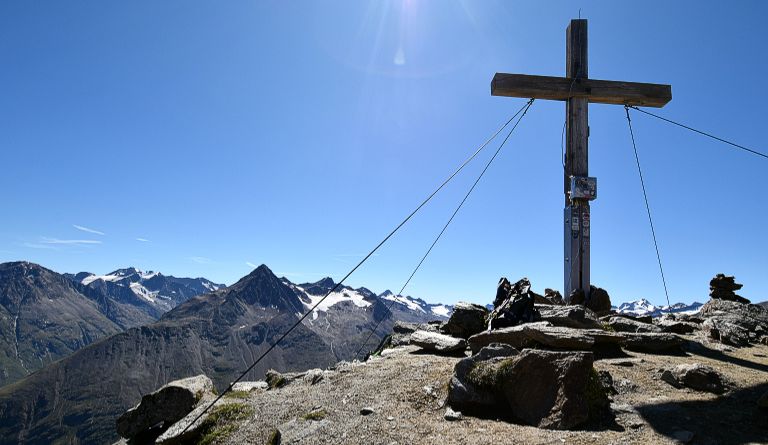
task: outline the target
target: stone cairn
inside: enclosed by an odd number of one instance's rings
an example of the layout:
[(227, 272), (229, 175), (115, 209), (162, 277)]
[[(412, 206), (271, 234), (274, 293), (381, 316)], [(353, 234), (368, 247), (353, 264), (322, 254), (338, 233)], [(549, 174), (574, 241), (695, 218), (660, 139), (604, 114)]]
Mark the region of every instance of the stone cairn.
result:
[(735, 282), (734, 276), (727, 276), (723, 274), (717, 274), (710, 282), (710, 291), (709, 296), (713, 299), (718, 299), (731, 301), (735, 301), (741, 303), (749, 304), (751, 301), (736, 294), (734, 291), (741, 289), (743, 285)]

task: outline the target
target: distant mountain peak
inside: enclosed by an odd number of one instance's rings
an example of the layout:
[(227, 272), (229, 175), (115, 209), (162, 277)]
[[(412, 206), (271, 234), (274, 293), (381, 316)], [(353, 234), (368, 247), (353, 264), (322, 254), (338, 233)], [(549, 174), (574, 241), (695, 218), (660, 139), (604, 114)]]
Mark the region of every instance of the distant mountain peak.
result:
[(134, 267), (126, 267), (128, 268), (124, 268), (118, 269), (110, 273), (109, 275), (115, 275), (126, 276), (134, 274), (140, 274), (143, 272), (139, 269)]
[(257, 280), (266, 277), (274, 277), (274, 274), (269, 267), (264, 264), (262, 264), (254, 269), (248, 274), (236, 282), (233, 286), (241, 286), (246, 283), (252, 280)]
[(329, 288), (333, 288), (336, 284), (332, 278), (330, 277), (325, 277), (315, 283), (314, 284), (318, 286)]
[(637, 300), (623, 303), (615, 310), (619, 313), (640, 316), (649, 315), (653, 317), (659, 316), (665, 313), (695, 313), (701, 308), (702, 304), (698, 302), (694, 302), (690, 304), (678, 303), (668, 306), (656, 306), (644, 298)]

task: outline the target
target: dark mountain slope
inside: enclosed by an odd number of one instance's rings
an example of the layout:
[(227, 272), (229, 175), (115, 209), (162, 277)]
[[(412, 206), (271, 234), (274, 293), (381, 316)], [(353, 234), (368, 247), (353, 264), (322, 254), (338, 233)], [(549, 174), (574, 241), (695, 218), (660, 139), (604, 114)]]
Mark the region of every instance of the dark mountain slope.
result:
[[(303, 309), (296, 293), (272, 274), (266, 266), (261, 266), (232, 287), (192, 299), (169, 312), (154, 324), (129, 330), (90, 346), (13, 385), (0, 389), (0, 443), (16, 443), (20, 440), (30, 444), (59, 442), (104, 443), (115, 439), (114, 419), (123, 411), (138, 402), (141, 395), (173, 379), (203, 373), (212, 377), (219, 388), (224, 387), (243, 370), (298, 319), (296, 314)], [(260, 379), (267, 369), (296, 370), (329, 365), (336, 361), (328, 345), (309, 328), (300, 325), (247, 378)]]
[(102, 314), (97, 303), (84, 295), (82, 287), (63, 276), (33, 263), (24, 262), (0, 263), (0, 385), (5, 385), (29, 374), (101, 338), (122, 331), (121, 327)]

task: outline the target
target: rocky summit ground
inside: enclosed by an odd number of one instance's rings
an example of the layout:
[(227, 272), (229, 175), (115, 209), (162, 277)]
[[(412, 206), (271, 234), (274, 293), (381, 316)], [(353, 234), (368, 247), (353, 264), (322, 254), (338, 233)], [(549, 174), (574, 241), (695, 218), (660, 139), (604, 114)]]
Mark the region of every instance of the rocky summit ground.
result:
[[(299, 377), (282, 387), (268, 390), (238, 391), (223, 401), (243, 404), (246, 415), (227, 427), (227, 434), (210, 436), (213, 442), (232, 444), (298, 443), (313, 444), (638, 444), (654, 443), (733, 444), (768, 443), (768, 411), (758, 408), (758, 399), (768, 391), (768, 346), (758, 345), (742, 348), (732, 348), (693, 337), (686, 337), (689, 341), (683, 352), (675, 355), (656, 355), (628, 352), (624, 356), (595, 360), (595, 369), (610, 372), (617, 393), (611, 396), (612, 419), (575, 431), (556, 431), (515, 424), (492, 418), (477, 418), (466, 416), (457, 421), (445, 421), (447, 387), (458, 357), (425, 354), (412, 345), (390, 349), (364, 363), (341, 363), (332, 370), (324, 371), (321, 381), (312, 384), (311, 379)], [(732, 389), (722, 395), (677, 388), (661, 379), (661, 370), (681, 364), (705, 364), (719, 371), (732, 385)], [(280, 441), (275, 440), (276, 431), (280, 431)]]

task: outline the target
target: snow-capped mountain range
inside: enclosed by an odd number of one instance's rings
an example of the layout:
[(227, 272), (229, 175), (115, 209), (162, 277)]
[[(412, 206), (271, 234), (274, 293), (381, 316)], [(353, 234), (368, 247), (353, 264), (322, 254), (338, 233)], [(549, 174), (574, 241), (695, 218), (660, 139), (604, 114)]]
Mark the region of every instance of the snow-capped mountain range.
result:
[(414, 311), (426, 314), (432, 314), (441, 317), (449, 317), (453, 310), (453, 305), (437, 304), (430, 304), (419, 298), (414, 298), (410, 296), (395, 295), (389, 290), (387, 290), (377, 296), (382, 299), (399, 303)]
[(668, 306), (664, 305), (660, 306), (656, 306), (645, 299), (641, 299), (630, 302), (622, 303), (619, 307), (614, 309), (619, 313), (638, 316), (645, 316), (649, 315), (653, 317), (657, 317), (667, 313), (679, 313), (692, 314), (697, 313), (703, 304), (698, 302), (694, 302), (690, 304), (678, 303)]
[(326, 296), (327, 293), (335, 287), (335, 282), (329, 276), (314, 283), (294, 284), (284, 277), (280, 280), (298, 293), (306, 311), (314, 308), (316, 304), (321, 303), (314, 309), (311, 319), (316, 321), (322, 313), (327, 313), (332, 307), (347, 302), (358, 308), (368, 308), (380, 300), (391, 310), (397, 314), (394, 318), (410, 321), (428, 321), (434, 319), (443, 319), (449, 317), (453, 309), (452, 305), (436, 304), (430, 304), (421, 299), (409, 296), (397, 295), (387, 289), (379, 295), (364, 287), (355, 289), (348, 286), (341, 286)]
[(92, 289), (101, 288), (111, 294), (127, 289), (140, 300), (147, 304), (156, 308), (161, 312), (166, 312), (182, 302), (197, 295), (215, 291), (226, 286), (203, 278), (179, 278), (152, 271), (145, 272), (134, 267), (129, 267), (116, 270), (105, 275), (98, 275), (88, 272), (81, 272), (74, 275), (66, 274), (72, 279)]

